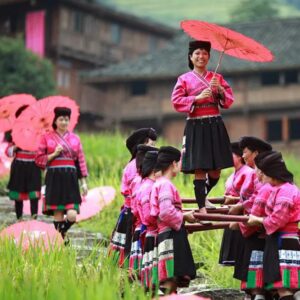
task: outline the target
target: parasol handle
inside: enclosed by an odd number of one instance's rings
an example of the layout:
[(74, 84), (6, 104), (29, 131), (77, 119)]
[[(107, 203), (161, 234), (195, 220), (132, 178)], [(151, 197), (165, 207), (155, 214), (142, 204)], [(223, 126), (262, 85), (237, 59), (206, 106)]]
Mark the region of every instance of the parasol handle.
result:
[(216, 74), (221, 64), (222, 59), (225, 52), (225, 48), (221, 53), (219, 57), (219, 58), (216, 68), (215, 67), (214, 76)]

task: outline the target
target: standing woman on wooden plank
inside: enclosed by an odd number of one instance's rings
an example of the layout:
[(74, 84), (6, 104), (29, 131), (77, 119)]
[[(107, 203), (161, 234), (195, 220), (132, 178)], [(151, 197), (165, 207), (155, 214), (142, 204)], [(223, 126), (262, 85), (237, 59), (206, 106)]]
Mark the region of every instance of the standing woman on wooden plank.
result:
[[(35, 161), (38, 166), (43, 169), (47, 168), (45, 180), (46, 189), (43, 207), (43, 213), (47, 215), (54, 215), (54, 225), (64, 239), (67, 232), (76, 221), (76, 217), (80, 210), (81, 198), (78, 180), (81, 179), (81, 185), (83, 196), (87, 195), (88, 190), (86, 180), (88, 173), (84, 154), (79, 136), (67, 130), (68, 129), (71, 113), (71, 109), (64, 107), (56, 107), (54, 110), (55, 115), (52, 126), (54, 131), (44, 134), (41, 138)], [(63, 217), (66, 213), (66, 218)]]
[[(9, 181), (7, 187), (9, 191), (8, 195), (11, 200), (15, 201), (15, 210), (17, 219), (21, 221), (23, 214), (23, 200), (30, 200), (31, 219), (36, 219), (38, 212), (38, 201), (41, 195), (41, 170), (36, 166), (35, 161), (35, 157), (36, 153), (31, 151), (26, 151), (19, 148), (13, 143), (10, 131), (6, 134), (9, 144), (5, 152), (8, 157), (14, 157), (13, 161), (11, 165)], [(21, 114), (29, 105), (26, 105), (19, 108), (15, 115), (17, 119)]]
[(189, 44), (188, 61), (189, 67), (192, 71), (185, 73), (179, 77), (172, 93), (172, 102), (175, 109), (179, 112), (187, 113), (187, 120), (184, 132), (183, 145), (182, 172), (195, 175), (194, 186), (195, 196), (201, 213), (206, 213), (206, 207), (214, 207), (206, 198), (209, 192), (217, 183), (220, 177), (221, 170), (233, 166), (232, 155), (230, 145), (230, 141), (220, 113), (220, 108), (228, 108), (234, 103), (232, 90), (229, 85), (221, 75), (207, 70), (206, 68), (210, 58), (210, 52), (211, 46), (210, 42), (204, 41), (191, 41)]
[(131, 209), (131, 184), (137, 173), (136, 158), (138, 144), (153, 145), (157, 138), (157, 132), (152, 128), (140, 128), (132, 133), (126, 140), (126, 146), (131, 155), (131, 159), (124, 168), (121, 183), (121, 193), (124, 197), (124, 202), (118, 219), (112, 235), (109, 247), (109, 255), (112, 256), (116, 263), (121, 267), (129, 268), (129, 257), (131, 248), (131, 244), (133, 232), (133, 215)]

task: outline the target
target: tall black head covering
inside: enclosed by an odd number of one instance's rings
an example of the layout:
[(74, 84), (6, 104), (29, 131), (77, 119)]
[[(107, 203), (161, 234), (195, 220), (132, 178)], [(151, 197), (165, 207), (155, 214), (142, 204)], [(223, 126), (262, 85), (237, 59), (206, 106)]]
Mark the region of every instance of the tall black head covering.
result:
[(136, 160), (136, 165), (138, 173), (141, 174), (143, 161), (146, 153), (149, 151), (158, 151), (158, 148), (151, 146), (143, 144), (139, 144), (137, 147)]
[(268, 155), (267, 155), (262, 159), (258, 162), (257, 167), (266, 175), (272, 178), (285, 182), (293, 183), (293, 175), (287, 168), (280, 152), (275, 151), (271, 151), (273, 152)]
[(276, 153), (276, 151), (270, 150), (271, 151), (267, 151), (261, 152), (256, 156), (254, 160), (256, 167), (260, 169), (259, 167), (262, 160), (267, 156), (271, 154)]
[(239, 145), (242, 150), (246, 148), (247, 148), (253, 152), (256, 151), (261, 152), (268, 151), (272, 150), (272, 145), (267, 142), (256, 137), (250, 136), (246, 136), (242, 137), (239, 143)]
[(191, 70), (193, 70), (194, 66), (190, 59), (190, 55), (197, 49), (204, 49), (210, 54), (211, 47), (211, 43), (208, 41), (190, 41), (189, 43), (188, 60), (188, 65)]
[(55, 115), (53, 121), (52, 126), (55, 130), (57, 127), (55, 123), (55, 121), (56, 121), (58, 117), (62, 116), (66, 116), (70, 118), (71, 116), (71, 109), (67, 107), (55, 107), (54, 112)]
[(239, 142), (233, 142), (231, 143), (231, 147), (232, 153), (233, 153), (240, 157), (242, 157), (243, 153), (243, 152), (239, 145)]
[(148, 177), (155, 168), (157, 162), (158, 152), (159, 151), (147, 151), (145, 155), (144, 159), (142, 163), (141, 176), (143, 178)]
[(157, 138), (157, 134), (154, 128), (140, 128), (132, 133), (127, 139), (126, 142), (126, 146), (130, 152), (132, 156), (131, 160), (136, 157), (137, 147), (139, 144), (144, 144), (149, 138), (152, 140), (156, 140)]
[(180, 161), (181, 153), (179, 150), (171, 146), (162, 146), (159, 150), (157, 159), (156, 170), (164, 170), (167, 168), (175, 161), (177, 162)]

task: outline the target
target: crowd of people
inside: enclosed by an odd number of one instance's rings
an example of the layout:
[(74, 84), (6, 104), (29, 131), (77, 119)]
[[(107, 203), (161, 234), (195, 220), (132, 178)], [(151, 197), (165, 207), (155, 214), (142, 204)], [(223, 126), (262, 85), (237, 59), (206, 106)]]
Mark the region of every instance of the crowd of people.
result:
[[(183, 211), (181, 198), (172, 180), (180, 171), (194, 175), (194, 191), (199, 213), (205, 214), (214, 207), (207, 199), (208, 194), (218, 182), (223, 168), (235, 167), (226, 184), (224, 205), (229, 205), (229, 214), (250, 216), (247, 223), (230, 223), (229, 228), (224, 231), (219, 262), (224, 265), (234, 266), (234, 277), (241, 281), (241, 287), (249, 299), (294, 299), (293, 294), (299, 289), (300, 251), (298, 223), (300, 216), (300, 192), (293, 180), (293, 174), (287, 169), (281, 153), (273, 150), (268, 142), (253, 136), (244, 136), (237, 142), (231, 143), (220, 113), (220, 108), (229, 109), (234, 101), (232, 89), (221, 75), (206, 69), (210, 56), (210, 43), (206, 41), (193, 41), (189, 43), (188, 62), (191, 71), (179, 76), (172, 93), (172, 103), (176, 111), (187, 114), (187, 118), (181, 151), (171, 146), (154, 147), (158, 133), (152, 128), (141, 128), (133, 132), (125, 142), (132, 157), (123, 170), (121, 192), (124, 197), (124, 202), (110, 241), (109, 254), (120, 267), (128, 269), (130, 278), (139, 280), (146, 290), (172, 294), (179, 287), (186, 287), (197, 274), (184, 223), (202, 223), (195, 216), (195, 211)], [(34, 152), (23, 151), (11, 142), (6, 153), (14, 157), (8, 186), (10, 199), (15, 201), (17, 218), (22, 218), (23, 200), (30, 199), (32, 218), (37, 216), (37, 201), (40, 197), (41, 183), (41, 170), (47, 168), (45, 180), (46, 190), (43, 199), (43, 213), (54, 216), (54, 225), (64, 238), (68, 229), (75, 223), (81, 201), (79, 179), (83, 195), (87, 193), (86, 178), (88, 174), (84, 155), (79, 137), (68, 130), (71, 110), (65, 107), (55, 107), (52, 131), (42, 136), (38, 150)]]

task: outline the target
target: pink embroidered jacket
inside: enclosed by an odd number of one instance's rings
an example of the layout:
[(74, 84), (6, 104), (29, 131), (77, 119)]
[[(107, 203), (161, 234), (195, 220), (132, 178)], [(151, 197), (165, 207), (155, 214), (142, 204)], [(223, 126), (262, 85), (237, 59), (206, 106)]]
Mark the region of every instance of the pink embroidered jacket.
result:
[(222, 108), (229, 108), (232, 104), (234, 100), (232, 90), (228, 84), (220, 74), (216, 74), (217, 77), (221, 85), (224, 89), (224, 98), (221, 100), (218, 99), (218, 95), (214, 92), (213, 97), (209, 98), (201, 104), (195, 104), (195, 97), (199, 94), (205, 89), (210, 86), (210, 82), (214, 74), (213, 72), (207, 70), (203, 77), (194, 71), (190, 71), (179, 76), (176, 84), (173, 90), (172, 95), (172, 102), (174, 107), (176, 111), (181, 112), (187, 113), (189, 117), (193, 117), (211, 115), (220, 115), (219, 107), (219, 103)]
[(136, 163), (136, 159), (134, 158), (126, 165), (123, 171), (123, 173), (121, 183), (121, 193), (124, 197), (124, 206), (131, 208), (131, 198), (130, 185), (134, 177), (136, 176), (137, 172)]
[[(300, 219), (300, 192), (298, 188), (293, 184), (289, 183), (285, 183), (279, 186), (273, 187), (271, 192), (265, 200), (266, 204), (265, 209), (265, 213), (266, 217), (264, 218), (263, 225), (265, 229), (267, 234), (269, 235), (277, 231), (288, 232), (292, 229), (293, 232), (298, 232), (297, 223)], [(292, 226), (294, 222), (295, 226)]]
[(57, 146), (60, 145), (63, 147), (63, 150), (59, 156), (61, 158), (70, 158), (74, 160), (74, 161), (78, 160), (80, 172), (83, 177), (87, 177), (88, 173), (84, 154), (79, 136), (71, 132), (65, 132), (64, 136), (60, 136), (56, 131), (52, 131), (52, 132), (42, 135), (40, 142), (39, 147), (36, 154), (35, 161), (36, 165), (43, 169), (47, 168), (48, 160), (48, 155), (54, 152)]
[(137, 173), (135, 177), (133, 179), (130, 185), (131, 204), (131, 210), (135, 218), (134, 228), (139, 229), (142, 223), (140, 217), (138, 213), (138, 209), (137, 207), (139, 200), (137, 197), (137, 192), (139, 188), (142, 183), (142, 179), (140, 175)]
[(158, 178), (154, 184), (151, 192), (150, 203), (150, 215), (157, 218), (158, 230), (158, 234), (166, 230), (171, 229), (178, 231), (183, 223), (182, 203), (178, 192), (176, 188), (170, 180), (163, 176)]
[(239, 197), (240, 195), (240, 191), (248, 175), (248, 174), (252, 173), (252, 169), (248, 166), (247, 165), (243, 165), (237, 170), (229, 176), (225, 184), (225, 195), (227, 195)]
[(155, 217), (151, 216), (150, 211), (150, 201), (151, 191), (155, 181), (149, 178), (144, 178), (137, 192), (136, 198), (138, 199), (137, 203), (137, 207), (138, 213), (142, 223), (143, 224), (147, 226), (147, 232), (157, 233), (157, 221)]
[(261, 188), (262, 184), (258, 179), (256, 173), (254, 169), (251, 169), (247, 175), (243, 185), (241, 188), (240, 193), (240, 203), (242, 203), (246, 214), (250, 214), (251, 209), (254, 201), (260, 188)]
[[(250, 214), (256, 216), (261, 217), (265, 216), (265, 212), (266, 200), (269, 196), (272, 191), (272, 187), (270, 184), (266, 183), (264, 184), (262, 184), (262, 185), (254, 199), (252, 208), (251, 209)], [(261, 228), (258, 226), (248, 226), (244, 223), (239, 223), (240, 230), (242, 234), (244, 237), (248, 237), (258, 231), (261, 231)]]

